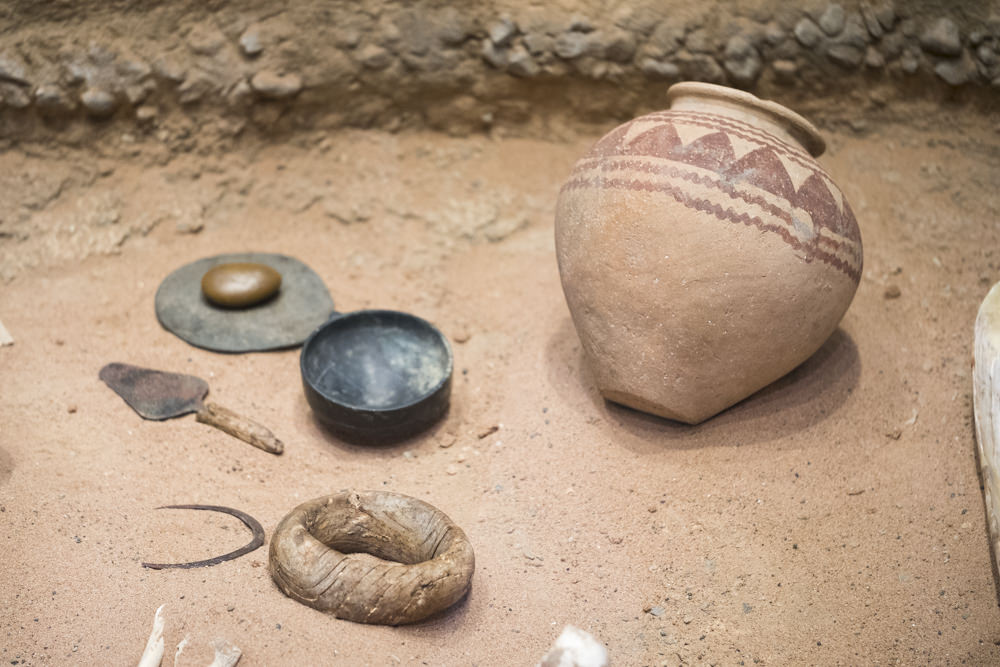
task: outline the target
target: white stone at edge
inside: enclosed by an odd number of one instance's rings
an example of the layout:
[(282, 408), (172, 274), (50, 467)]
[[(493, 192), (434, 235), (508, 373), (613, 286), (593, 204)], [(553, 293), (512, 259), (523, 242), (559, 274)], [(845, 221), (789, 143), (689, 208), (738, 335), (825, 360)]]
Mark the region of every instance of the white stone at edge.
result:
[(990, 290), (980, 308), (975, 325), (974, 409), (975, 413), (976, 437), (979, 454), (991, 545), (995, 556), (1000, 560), (1000, 457), (1000, 282)]

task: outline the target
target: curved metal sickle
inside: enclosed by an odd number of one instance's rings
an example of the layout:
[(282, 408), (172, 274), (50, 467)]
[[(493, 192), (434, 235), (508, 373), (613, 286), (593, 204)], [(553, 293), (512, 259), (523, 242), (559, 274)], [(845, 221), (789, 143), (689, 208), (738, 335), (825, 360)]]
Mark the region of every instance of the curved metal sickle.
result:
[(222, 506), (192, 504), (182, 505), (163, 506), (156, 509), (181, 509), (214, 511), (228, 514), (237, 518), (247, 526), (252, 532), (252, 539), (247, 545), (226, 554), (204, 560), (184, 563), (164, 564), (143, 562), (142, 567), (156, 570), (169, 568), (182, 569), (211, 566), (240, 557), (255, 550), (263, 545), (265, 537), (264, 529), (258, 521), (242, 511)]

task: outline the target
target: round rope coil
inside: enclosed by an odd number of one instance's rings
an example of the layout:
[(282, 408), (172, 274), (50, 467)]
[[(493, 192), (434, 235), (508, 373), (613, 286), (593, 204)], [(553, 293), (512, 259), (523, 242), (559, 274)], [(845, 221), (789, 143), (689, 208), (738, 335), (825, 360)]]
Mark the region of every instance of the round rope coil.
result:
[(283, 518), (272, 535), (269, 553), (269, 569), (276, 584), (289, 597), (339, 618), (362, 623), (398, 625), (418, 622), (453, 605), (467, 593), (475, 567), (473, 547), (464, 533), (448, 516), (430, 504), (402, 494), (374, 491), (350, 491), (315, 499), (299, 505)]

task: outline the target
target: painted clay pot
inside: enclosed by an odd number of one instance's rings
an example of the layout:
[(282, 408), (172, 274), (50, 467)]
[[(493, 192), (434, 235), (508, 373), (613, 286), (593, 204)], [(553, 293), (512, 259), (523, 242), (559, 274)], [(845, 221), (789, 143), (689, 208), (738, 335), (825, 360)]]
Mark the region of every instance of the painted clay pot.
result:
[(784, 375), (811, 356), (833, 332), (853, 299), (862, 269), (862, 244), (856, 220), (842, 193), (815, 159), (825, 150), (825, 142), (808, 120), (775, 103), (723, 86), (685, 82), (668, 89), (669, 110), (642, 116), (609, 132), (578, 162), (558, 198), (555, 229), (557, 256), (565, 296), (596, 383), (606, 399), (667, 418), (694, 424), (706, 420)]

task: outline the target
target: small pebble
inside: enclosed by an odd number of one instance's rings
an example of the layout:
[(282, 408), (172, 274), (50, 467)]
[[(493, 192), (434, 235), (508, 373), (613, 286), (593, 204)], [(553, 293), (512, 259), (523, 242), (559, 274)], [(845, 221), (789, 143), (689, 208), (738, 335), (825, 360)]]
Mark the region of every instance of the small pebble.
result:
[(72, 414), (76, 413), (78, 408), (75, 404), (70, 404), (67, 408), (67, 412), (71, 414)]
[(209, 301), (216, 305), (231, 308), (244, 308), (258, 304), (271, 297), (279, 291), (281, 284), (281, 275), (271, 267), (262, 264), (245, 262), (219, 264), (205, 273), (201, 282), (202, 292)]
[(662, 606), (655, 606), (650, 609), (649, 613), (653, 616), (657, 617), (662, 616), (665, 610)]
[(250, 58), (258, 55), (264, 50), (260, 38), (260, 32), (258, 26), (251, 26), (243, 33), (239, 39), (239, 44), (243, 54)]
[(268, 70), (263, 70), (254, 75), (250, 82), (251, 87), (261, 96), (270, 99), (286, 99), (294, 96), (300, 92), (303, 85), (301, 77), (295, 74), (281, 74)]
[(94, 118), (106, 118), (113, 114), (118, 105), (117, 101), (114, 96), (106, 90), (99, 88), (89, 88), (82, 93), (80, 99), (87, 113)]
[(884, 298), (889, 299), (895, 299), (901, 297), (901, 290), (898, 285), (894, 284), (889, 284), (886, 288), (884, 292)]

